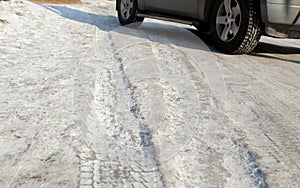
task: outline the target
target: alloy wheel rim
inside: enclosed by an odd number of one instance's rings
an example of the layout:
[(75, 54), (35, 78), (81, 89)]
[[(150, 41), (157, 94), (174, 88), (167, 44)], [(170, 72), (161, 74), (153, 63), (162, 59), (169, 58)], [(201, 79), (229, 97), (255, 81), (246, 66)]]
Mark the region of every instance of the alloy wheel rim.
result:
[(216, 22), (216, 30), (219, 38), (224, 42), (229, 42), (233, 40), (236, 36), (240, 28), (241, 24), (241, 9), (239, 3), (235, 0), (224, 0), (222, 4), (220, 6), (217, 13)]
[(133, 0), (121, 0), (120, 11), (121, 9), (121, 15), (123, 19), (129, 19), (130, 15), (131, 16), (133, 9)]

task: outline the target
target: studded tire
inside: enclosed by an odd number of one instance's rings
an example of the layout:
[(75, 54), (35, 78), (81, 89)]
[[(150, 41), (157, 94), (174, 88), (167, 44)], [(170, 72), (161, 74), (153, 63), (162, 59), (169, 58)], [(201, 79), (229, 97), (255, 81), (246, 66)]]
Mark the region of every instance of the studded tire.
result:
[(216, 46), (216, 48), (222, 52), (230, 54), (246, 54), (251, 52), (257, 45), (260, 39), (261, 35), (261, 25), (260, 16), (258, 15), (259, 11), (253, 0), (216, 0), (215, 5), (212, 10), (212, 13), (210, 21), (212, 39)]

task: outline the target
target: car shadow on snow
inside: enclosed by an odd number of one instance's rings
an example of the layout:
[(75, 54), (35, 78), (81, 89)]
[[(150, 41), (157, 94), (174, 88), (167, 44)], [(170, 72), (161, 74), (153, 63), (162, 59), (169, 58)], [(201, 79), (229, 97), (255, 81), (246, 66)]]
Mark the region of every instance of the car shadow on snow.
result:
[[(278, 45), (270, 43), (264, 42), (259, 42), (259, 43), (252, 53), (258, 54), (262, 53), (267, 54), (300, 54), (300, 48), (295, 47), (283, 46)], [(192, 32), (204, 41), (209, 47), (214, 51), (218, 50), (214, 47), (214, 45), (209, 33), (206, 33), (200, 32), (197, 30), (190, 29), (191, 33)], [(279, 38), (278, 40), (280, 40)]]
[(43, 7), (65, 18), (87, 24), (93, 25), (99, 28), (100, 30), (109, 32), (120, 26), (119, 22), (118, 21), (115, 16), (101, 15), (82, 11), (66, 7), (67, 6), (54, 5), (50, 5), (44, 4)]
[[(300, 53), (300, 48), (295, 47), (283, 46), (265, 42), (259, 42), (259, 43), (255, 49), (249, 54), (246, 55), (249, 56), (254, 56), (269, 59), (279, 60), (282, 61), (287, 61), (285, 62), (300, 64), (300, 60), (297, 60), (292, 56), (289, 55), (299, 55)], [(217, 53), (218, 51), (214, 45), (209, 33), (204, 33), (197, 30), (189, 29), (192, 32), (204, 41), (206, 44), (211, 50), (212, 51)], [(292, 57), (293, 59), (290, 58)]]
[[(184, 30), (190, 32), (180, 32), (180, 27), (174, 26), (170, 24), (156, 23), (149, 23), (144, 24), (140, 27), (135, 26), (137, 25), (132, 25), (136, 32), (128, 31), (127, 27), (120, 26), (117, 17), (113, 16), (96, 14), (70, 8), (65, 6), (53, 5), (43, 5), (43, 7), (63, 17), (76, 21), (96, 26), (103, 31), (109, 32), (113, 31), (118, 32), (121, 34), (130, 35), (137, 37), (145, 38), (149, 40), (166, 44), (173, 44), (178, 45), (178, 44), (182, 47), (202, 50), (209, 51), (215, 53), (220, 53), (214, 45), (212, 41), (209, 33), (202, 33), (195, 29), (189, 28), (184, 28)], [(276, 56), (276, 54), (300, 54), (300, 48), (293, 47), (281, 46), (275, 44), (260, 42), (253, 52), (248, 55), (261, 57), (266, 58), (271, 58), (279, 60), (291, 62), (300, 64), (300, 61), (283, 58), (282, 56)], [(196, 39), (185, 33), (192, 33), (193, 36), (197, 36), (198, 40), (194, 40)], [(157, 40), (157, 37), (166, 38), (166, 40)], [(149, 35), (158, 36), (156, 37), (149, 37)], [(174, 29), (176, 30), (174, 33)]]
[[(260, 42), (254, 51), (256, 53), (261, 53), (278, 54), (300, 54), (300, 48), (295, 47), (283, 46), (278, 45), (264, 42)], [(279, 38), (278, 40), (280, 40)]]
[(140, 26), (133, 24), (125, 27), (120, 25), (118, 21), (117, 17), (108, 15), (103, 15), (86, 12), (64, 6), (56, 5), (43, 5), (43, 7), (65, 18), (87, 24), (93, 25), (99, 28), (100, 30), (108, 32), (115, 32), (126, 35), (130, 35), (136, 37), (143, 38), (150, 41), (155, 42), (166, 44), (172, 44), (187, 48), (206, 51), (220, 53), (211, 46), (213, 45), (207, 46), (203, 41), (201, 37), (197, 37), (191, 30), (190, 28), (179, 27), (171, 24), (166, 24), (155, 22), (148, 22), (144, 23)]
[(253, 52), (252, 52), (248, 55), (264, 58), (271, 59), (289, 62), (289, 63), (293, 63), (300, 64), (300, 60), (299, 60), (293, 55), (297, 55), (296, 57), (299, 56), (300, 52), (300, 48), (293, 47), (281, 46), (269, 43), (261, 42), (260, 42)]

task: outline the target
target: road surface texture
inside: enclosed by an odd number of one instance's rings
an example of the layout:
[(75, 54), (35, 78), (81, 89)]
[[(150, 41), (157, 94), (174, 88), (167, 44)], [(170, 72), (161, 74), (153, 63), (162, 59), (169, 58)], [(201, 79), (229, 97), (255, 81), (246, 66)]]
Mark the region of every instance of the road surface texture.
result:
[(76, 188), (142, 187), (157, 188), (165, 187), (236, 188), (300, 188), (300, 40), (281, 40), (264, 37), (255, 51), (248, 55), (230, 56), (216, 51), (207, 34), (198, 33), (192, 27), (147, 19), (141, 26), (121, 27), (117, 21), (114, 2), (103, 0), (85, 0), (78, 4), (37, 4), (24, 0), (0, 1), (0, 167), (0, 188)]

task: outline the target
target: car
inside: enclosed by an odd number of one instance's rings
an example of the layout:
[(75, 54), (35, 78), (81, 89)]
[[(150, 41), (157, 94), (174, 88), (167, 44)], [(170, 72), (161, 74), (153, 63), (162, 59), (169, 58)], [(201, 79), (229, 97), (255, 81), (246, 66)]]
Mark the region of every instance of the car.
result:
[(217, 49), (224, 53), (233, 54), (241, 54), (250, 53), (257, 45), (262, 35), (266, 35), (274, 37), (295, 38), (300, 39), (300, 0), (116, 0), (116, 9), (118, 13), (118, 18), (121, 25), (127, 25), (133, 23), (139, 23), (143, 22), (144, 18), (151, 18), (182, 23), (195, 26), (198, 30), (203, 31), (210, 32), (213, 41)]

